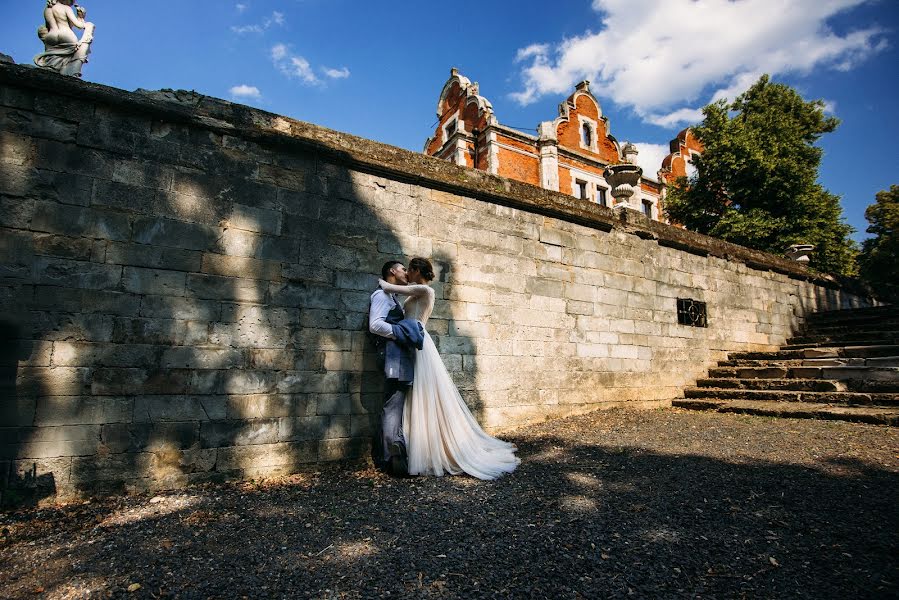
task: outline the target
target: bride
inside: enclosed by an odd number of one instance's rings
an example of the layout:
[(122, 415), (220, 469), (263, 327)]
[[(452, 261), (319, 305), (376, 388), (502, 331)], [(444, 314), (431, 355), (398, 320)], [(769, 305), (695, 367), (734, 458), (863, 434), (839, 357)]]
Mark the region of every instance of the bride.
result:
[(434, 278), (433, 267), (426, 258), (412, 258), (407, 269), (408, 286), (394, 285), (381, 279), (380, 286), (388, 293), (410, 296), (404, 305), (405, 318), (420, 320), (425, 330), (423, 348), (416, 351), (415, 372), (411, 392), (404, 406), (403, 431), (407, 446), (409, 475), (441, 475), (445, 473), (456, 474), (463, 472), (481, 479), (493, 479), (515, 470), (520, 461), (514, 454), (515, 445), (490, 436), (483, 431), (467, 407), (452, 380), (425, 326), (435, 304), (435, 292), (427, 283)]

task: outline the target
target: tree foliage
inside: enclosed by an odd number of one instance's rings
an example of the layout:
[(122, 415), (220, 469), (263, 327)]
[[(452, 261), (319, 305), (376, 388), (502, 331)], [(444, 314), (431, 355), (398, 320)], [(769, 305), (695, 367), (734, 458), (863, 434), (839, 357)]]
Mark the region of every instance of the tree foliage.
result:
[(870, 224), (866, 231), (875, 237), (867, 239), (863, 242), (861, 254), (859, 258), (861, 276), (876, 287), (890, 287), (894, 293), (899, 290), (899, 185), (891, 185), (889, 190), (876, 193), (876, 202), (866, 209), (865, 216)]
[(819, 271), (851, 275), (855, 268), (856, 245), (849, 237), (853, 229), (843, 222), (839, 199), (817, 183), (822, 150), (814, 144), (823, 134), (834, 131), (840, 121), (825, 115), (822, 100), (807, 102), (790, 86), (770, 82), (766, 74), (730, 105), (722, 99), (703, 108), (704, 122), (691, 130), (704, 147), (703, 153), (692, 160), (697, 171), (689, 180), (683, 179), (670, 189), (666, 202), (666, 211), (670, 219), (690, 229), (749, 247), (781, 254), (792, 244), (815, 244), (811, 265)]

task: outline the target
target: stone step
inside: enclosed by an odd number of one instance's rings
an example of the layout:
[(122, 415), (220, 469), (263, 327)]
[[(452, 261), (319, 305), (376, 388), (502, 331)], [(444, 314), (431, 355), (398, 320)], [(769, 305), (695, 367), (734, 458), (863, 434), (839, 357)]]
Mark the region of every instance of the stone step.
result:
[(865, 358), (841, 358), (795, 359), (768, 360), (752, 359), (731, 359), (718, 362), (718, 367), (784, 367), (788, 368), (799, 367), (899, 367), (899, 356), (889, 356), (885, 357)]
[(790, 378), (805, 379), (850, 380), (864, 380), (870, 382), (899, 383), (899, 368), (893, 367), (877, 367), (831, 366), (809, 367), (763, 366), (765, 367), (750, 366), (748, 367), (720, 367), (710, 369), (709, 374), (710, 378), (753, 379), (786, 379)]
[(848, 391), (846, 383), (832, 380), (804, 379), (759, 379), (723, 378), (706, 378), (697, 380), (696, 387), (705, 388), (739, 390), (777, 390), (800, 391)]
[(868, 358), (899, 355), (899, 345), (873, 345), (867, 346), (820, 347), (794, 350), (781, 350), (773, 352), (741, 352), (728, 354), (728, 360), (781, 360), (832, 358)]
[(780, 347), (781, 350), (788, 350), (827, 347), (864, 346), (873, 345), (877, 346), (886, 345), (899, 345), (899, 336), (886, 337), (881, 331), (877, 334), (866, 338), (857, 334), (840, 336), (804, 336), (788, 339), (786, 345)]
[(730, 389), (691, 387), (684, 390), (685, 398), (696, 399), (745, 400), (793, 402), (808, 402), (828, 404), (882, 406), (899, 406), (899, 393), (867, 393), (836, 391), (805, 391)]
[(808, 315), (807, 321), (813, 323), (822, 323), (838, 321), (856, 320), (870, 318), (887, 318), (894, 317), (899, 318), (899, 306), (895, 305), (883, 305), (883, 306), (859, 308), (828, 311), (821, 311)]
[(705, 388), (762, 390), (812, 391), (831, 392), (841, 391), (871, 393), (899, 393), (899, 379), (892, 381), (871, 381), (860, 379), (833, 380), (814, 378), (705, 378), (697, 381), (697, 387)]
[(872, 320), (855, 323), (810, 324), (806, 324), (801, 330), (805, 335), (835, 335), (847, 333), (861, 333), (868, 334), (880, 332), (883, 333), (887, 332), (895, 334), (899, 329), (899, 320), (894, 319), (880, 321)]
[(845, 406), (834, 406), (825, 404), (802, 402), (798, 403), (737, 400), (703, 399), (685, 399), (672, 401), (673, 406), (686, 409), (715, 411), (725, 413), (736, 413), (789, 418), (808, 418), (846, 421), (893, 426), (899, 426), (899, 410), (892, 408)]

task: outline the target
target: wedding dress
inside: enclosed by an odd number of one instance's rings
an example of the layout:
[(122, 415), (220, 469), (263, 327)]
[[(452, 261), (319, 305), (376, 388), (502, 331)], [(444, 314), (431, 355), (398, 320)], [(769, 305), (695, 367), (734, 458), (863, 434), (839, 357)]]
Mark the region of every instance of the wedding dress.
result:
[(404, 305), (405, 318), (420, 320), (424, 329), (424, 342), (422, 350), (417, 350), (413, 385), (405, 403), (403, 417), (403, 431), (407, 446), (409, 473), (415, 475), (437, 475), (466, 473), (477, 478), (490, 480), (515, 470), (520, 461), (515, 455), (515, 446), (486, 434), (472, 415), (451, 378), (427, 329), (427, 321), (433, 309), (435, 300), (434, 290), (429, 285), (394, 285), (381, 281), (381, 287), (389, 293), (411, 296)]

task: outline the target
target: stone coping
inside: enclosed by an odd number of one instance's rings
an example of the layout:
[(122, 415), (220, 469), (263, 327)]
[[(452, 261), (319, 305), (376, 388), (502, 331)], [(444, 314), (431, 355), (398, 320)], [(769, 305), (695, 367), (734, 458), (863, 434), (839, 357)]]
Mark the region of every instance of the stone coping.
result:
[(288, 150), (310, 152), (335, 163), (357, 170), (551, 217), (603, 231), (617, 230), (643, 238), (655, 240), (661, 245), (704, 256), (712, 256), (744, 264), (752, 269), (775, 272), (831, 288), (852, 289), (868, 297), (871, 291), (860, 289), (856, 281), (814, 273), (794, 261), (765, 252), (754, 250), (647, 218), (635, 210), (618, 211), (578, 200), (571, 196), (468, 168), (422, 154), (194, 92), (168, 90), (131, 92), (31, 67), (0, 63), (0, 82), (15, 87), (27, 88), (113, 106), (122, 111), (186, 124)]

